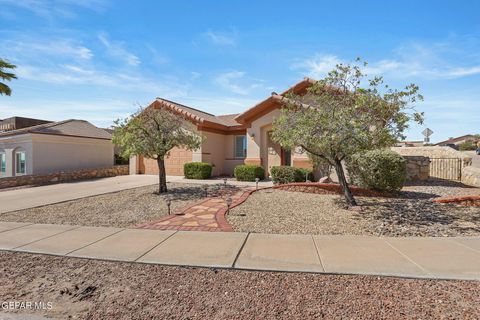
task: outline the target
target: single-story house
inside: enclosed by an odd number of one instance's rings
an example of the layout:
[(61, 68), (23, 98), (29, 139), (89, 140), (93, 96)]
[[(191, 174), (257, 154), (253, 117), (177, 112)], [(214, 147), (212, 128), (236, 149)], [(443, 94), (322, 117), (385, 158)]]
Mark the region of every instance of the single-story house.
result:
[[(167, 175), (183, 175), (183, 164), (189, 162), (207, 162), (213, 164), (213, 175), (217, 176), (224, 175), (232, 176), (235, 166), (242, 164), (262, 165), (268, 173), (272, 166), (284, 165), (311, 169), (312, 165), (307, 155), (300, 150), (289, 151), (284, 149), (277, 143), (273, 142), (270, 138), (274, 118), (279, 116), (282, 105), (281, 99), (288, 93), (304, 94), (309, 87), (316, 82), (312, 79), (306, 78), (280, 94), (273, 93), (267, 98), (240, 114), (215, 115), (165, 99), (158, 98), (150, 104), (151, 108), (164, 108), (183, 117), (195, 125), (196, 131), (206, 138), (199, 149), (192, 151), (176, 148), (172, 150), (165, 162), (166, 171)], [(158, 174), (158, 168), (155, 160), (138, 155), (130, 158), (130, 174)]]
[(112, 167), (114, 159), (114, 147), (111, 141), (111, 135), (103, 129), (98, 128), (87, 121), (72, 119), (58, 122), (49, 122), (21, 128), (9, 126), (9, 130), (0, 132), (0, 177), (7, 177), (36, 174), (44, 174), (85, 169)]
[(468, 134), (466, 135), (465, 135), (457, 137), (451, 137), (447, 140), (436, 143), (435, 146), (450, 146), (454, 147), (466, 142), (475, 142), (479, 139), (473, 135), (469, 134)]

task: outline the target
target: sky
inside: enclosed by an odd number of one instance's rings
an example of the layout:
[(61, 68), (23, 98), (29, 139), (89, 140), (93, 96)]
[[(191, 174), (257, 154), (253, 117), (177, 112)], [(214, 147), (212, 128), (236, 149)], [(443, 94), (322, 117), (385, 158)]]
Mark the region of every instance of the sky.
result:
[(421, 131), (427, 127), (434, 131), (431, 138), (433, 142), (469, 133), (480, 133), (480, 1), (279, 1), (208, 1), (36, 0), (0, 0), (0, 57), (17, 65), (16, 73), (19, 79), (8, 83), (13, 91), (12, 97), (0, 96), (0, 118), (23, 116), (51, 120), (84, 119), (102, 127), (109, 127), (115, 119), (125, 117), (159, 97), (171, 100), (215, 114), (239, 113), (267, 97), (274, 91), (280, 92), (306, 77), (320, 79), (338, 63), (348, 63), (359, 57), (368, 62), (367, 72), (370, 77), (381, 75), (390, 86), (401, 89), (412, 82), (419, 85), (425, 100), (415, 106), (417, 110), (425, 112), (425, 125), (411, 125), (407, 133), (407, 140), (422, 140)]

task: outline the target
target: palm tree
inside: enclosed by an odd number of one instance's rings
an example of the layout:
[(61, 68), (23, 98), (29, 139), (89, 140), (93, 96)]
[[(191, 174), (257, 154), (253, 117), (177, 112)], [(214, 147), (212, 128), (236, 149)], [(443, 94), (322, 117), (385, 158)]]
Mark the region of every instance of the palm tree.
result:
[[(4, 60), (0, 58), (0, 79), (6, 81), (4, 80), (9, 81), (13, 79), (16, 79), (17, 77), (14, 73), (5, 72), (5, 69), (15, 69), (16, 67), (15, 65), (11, 64)], [(11, 90), (5, 83), (1, 82), (0, 83), (0, 95), (4, 95), (10, 96), (11, 94)]]

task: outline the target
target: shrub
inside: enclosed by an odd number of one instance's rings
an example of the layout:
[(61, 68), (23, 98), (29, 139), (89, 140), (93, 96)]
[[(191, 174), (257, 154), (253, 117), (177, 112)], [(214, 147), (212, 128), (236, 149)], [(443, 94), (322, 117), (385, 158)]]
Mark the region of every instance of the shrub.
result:
[(466, 141), (466, 142), (459, 144), (458, 147), (460, 151), (466, 151), (475, 150), (477, 149), (477, 145), (475, 141)]
[(207, 179), (211, 177), (212, 171), (213, 166), (211, 164), (203, 162), (193, 162), (189, 163), (185, 163), (184, 166), (184, 174), (185, 178), (190, 179)]
[(306, 182), (307, 180), (313, 182), (314, 180), (314, 178), (313, 171), (309, 169), (303, 168), (296, 168), (296, 177), (295, 182)]
[(263, 167), (254, 165), (237, 165), (234, 170), (234, 174), (235, 178), (239, 181), (255, 181), (255, 178), (264, 179), (265, 175), (265, 171), (264, 171)]
[(301, 168), (297, 168), (289, 166), (273, 166), (270, 170), (273, 182), (277, 184), (282, 184), (298, 182), (305, 182), (307, 173), (308, 175), (309, 181), (313, 181), (313, 175), (312, 171), (307, 169)]
[(404, 158), (398, 154), (390, 150), (384, 149), (374, 150), (363, 153), (358, 153), (351, 157), (347, 162), (347, 170), (350, 178), (350, 182), (361, 187), (381, 191), (395, 192), (401, 189), (406, 179), (406, 162)]

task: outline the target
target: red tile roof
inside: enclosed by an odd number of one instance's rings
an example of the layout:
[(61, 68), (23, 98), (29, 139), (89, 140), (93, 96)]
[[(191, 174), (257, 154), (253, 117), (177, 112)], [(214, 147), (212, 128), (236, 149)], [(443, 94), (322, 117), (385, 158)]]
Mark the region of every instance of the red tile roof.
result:
[(165, 107), (174, 112), (182, 116), (188, 120), (202, 127), (208, 127), (218, 129), (224, 131), (232, 131), (246, 128), (246, 120), (262, 112), (267, 107), (274, 105), (278, 107), (281, 103), (282, 97), (288, 93), (291, 92), (298, 94), (305, 93), (306, 89), (316, 82), (316, 80), (309, 78), (304, 78), (304, 79), (286, 90), (279, 95), (273, 92), (271, 96), (242, 113), (238, 114), (219, 115), (215, 115), (175, 102), (162, 98), (157, 98), (149, 107), (159, 108), (160, 107)]

